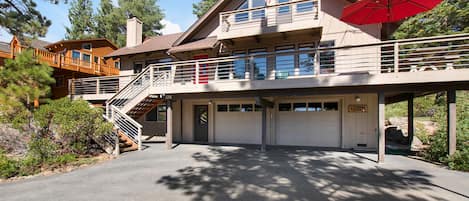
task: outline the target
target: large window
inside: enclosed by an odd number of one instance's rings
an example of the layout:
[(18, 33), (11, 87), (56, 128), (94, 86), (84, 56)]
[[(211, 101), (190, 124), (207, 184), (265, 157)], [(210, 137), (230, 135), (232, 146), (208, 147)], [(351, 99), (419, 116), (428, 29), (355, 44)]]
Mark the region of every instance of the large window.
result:
[(235, 56), (240, 57), (240, 59), (236, 59), (234, 62), (234, 76), (232, 76), (236, 79), (243, 79), (245, 78), (246, 66), (246, 62), (245, 57), (244, 59), (245, 54), (242, 50), (241, 52), (236, 52), (232, 55)]
[(72, 62), (75, 63), (79, 63), (79, 61), (81, 57), (81, 55), (79, 51), (73, 50), (72, 53)]
[(145, 120), (148, 121), (166, 121), (166, 106), (164, 105), (158, 105), (158, 106), (154, 108), (146, 114), (146, 116)]
[(276, 53), (277, 55), (275, 59), (276, 59), (276, 76), (275, 74), (276, 79), (285, 79), (289, 76), (290, 76), (294, 75), (295, 69), (295, 58), (294, 54), (295, 46), (291, 45), (292, 46), (285, 46), (277, 47), (276, 49)]
[(249, 54), (253, 55), (252, 64), (254, 67), (254, 79), (257, 80), (263, 80), (266, 78), (267, 72), (267, 57), (265, 56), (266, 52), (266, 50), (264, 49), (255, 49), (249, 51)]
[(86, 64), (90, 64), (91, 62), (91, 55), (90, 54), (82, 53), (82, 61)]
[(315, 51), (314, 53), (315, 47), (314, 43), (310, 44), (300, 44), (298, 50), (303, 52), (305, 53), (300, 53), (298, 56), (299, 74), (302, 75), (313, 75), (314, 73)]

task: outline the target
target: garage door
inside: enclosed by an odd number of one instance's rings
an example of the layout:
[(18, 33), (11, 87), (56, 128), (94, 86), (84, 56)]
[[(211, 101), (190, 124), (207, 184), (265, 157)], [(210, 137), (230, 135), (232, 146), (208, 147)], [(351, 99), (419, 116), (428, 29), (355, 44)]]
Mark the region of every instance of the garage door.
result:
[(276, 129), (277, 144), (282, 145), (305, 146), (328, 147), (340, 147), (340, 134), (341, 126), (339, 101), (325, 101), (323, 102), (282, 102), (278, 104), (278, 116), (276, 124), (277, 131)]
[(217, 103), (216, 107), (215, 120), (215, 142), (218, 143), (250, 144), (261, 144), (261, 135), (262, 129), (261, 125), (262, 117), (262, 113), (260, 108), (256, 107), (254, 103), (244, 102), (246, 103)]

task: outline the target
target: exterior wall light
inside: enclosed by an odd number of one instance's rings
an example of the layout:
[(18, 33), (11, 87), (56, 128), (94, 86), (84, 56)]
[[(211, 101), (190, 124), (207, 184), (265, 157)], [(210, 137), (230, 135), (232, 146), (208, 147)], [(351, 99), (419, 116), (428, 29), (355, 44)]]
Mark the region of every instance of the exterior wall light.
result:
[(361, 97), (360, 96), (356, 96), (355, 99), (356, 102), (361, 102)]

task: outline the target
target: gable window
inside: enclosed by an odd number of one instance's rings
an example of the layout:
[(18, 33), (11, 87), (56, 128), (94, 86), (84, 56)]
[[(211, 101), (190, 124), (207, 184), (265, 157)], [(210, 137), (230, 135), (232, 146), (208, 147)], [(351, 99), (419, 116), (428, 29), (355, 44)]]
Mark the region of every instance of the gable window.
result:
[(157, 105), (156, 107), (151, 110), (151, 111), (146, 114), (145, 119), (147, 121), (166, 121), (166, 106), (164, 105)]
[[(244, 12), (235, 14), (235, 22), (243, 22), (255, 19), (263, 19), (265, 16), (265, 10), (263, 9), (256, 9), (258, 10)], [(266, 1), (264, 0), (247, 0), (240, 6), (239, 6), (237, 10), (241, 10), (252, 9), (266, 6)]]
[(91, 43), (85, 43), (83, 44), (82, 45), (82, 49), (91, 51), (92, 50), (92, 46)]

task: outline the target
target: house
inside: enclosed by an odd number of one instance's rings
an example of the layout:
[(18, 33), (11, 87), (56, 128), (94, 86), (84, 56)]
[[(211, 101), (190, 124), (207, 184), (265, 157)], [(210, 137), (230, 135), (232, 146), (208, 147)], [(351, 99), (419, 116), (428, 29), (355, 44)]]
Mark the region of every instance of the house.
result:
[[(327, 147), (347, 149), (377, 150), (380, 162), (384, 160), (385, 141), (384, 134), (384, 104), (405, 100), (411, 103), (414, 97), (439, 91), (448, 91), (448, 106), (450, 154), (454, 150), (455, 136), (454, 102), (455, 90), (468, 89), (469, 75), (468, 63), (464, 56), (468, 50), (469, 34), (391, 41), (381, 41), (382, 37), (392, 31), (379, 24), (358, 26), (345, 23), (339, 20), (342, 8), (351, 2), (344, 0), (271, 0), (221, 0), (184, 33), (153, 37), (142, 42), (141, 22), (135, 17), (127, 21), (127, 46), (108, 55), (121, 60), (121, 77), (78, 80), (70, 84), (88, 93), (74, 93), (75, 97), (92, 101), (106, 100), (106, 117), (118, 127), (117, 135), (140, 148), (143, 135), (164, 135), (169, 148), (173, 142), (231, 144), (258, 144), (264, 149), (269, 145)], [(409, 118), (409, 130), (413, 131), (413, 119)], [(409, 107), (409, 116), (413, 116), (412, 107)], [(111, 87), (108, 79), (113, 79)]]
[(105, 58), (104, 56), (118, 49), (113, 43), (106, 39), (100, 38), (95, 39), (73, 40), (65, 40), (52, 43), (36, 39), (28, 39), (28, 41), (21, 40), (17, 37), (13, 37), (10, 43), (0, 43), (0, 58), (15, 58), (16, 55), (26, 49), (32, 49), (34, 54), (40, 62), (45, 63), (54, 68), (53, 76), (57, 82), (51, 87), (52, 91), (52, 98), (59, 98), (67, 96), (69, 92), (67, 80), (72, 79), (100, 76), (106, 76), (119, 75), (119, 68), (118, 70), (119, 61), (111, 58)]

